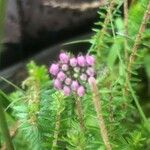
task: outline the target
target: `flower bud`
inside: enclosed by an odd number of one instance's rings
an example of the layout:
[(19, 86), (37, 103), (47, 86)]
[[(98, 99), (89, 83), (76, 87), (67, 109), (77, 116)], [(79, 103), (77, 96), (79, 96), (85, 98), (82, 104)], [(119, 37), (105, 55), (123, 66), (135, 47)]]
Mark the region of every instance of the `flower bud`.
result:
[(58, 64), (52, 64), (49, 69), (49, 71), (52, 75), (56, 75), (58, 73), (59, 69), (59, 68)]
[(69, 96), (71, 91), (70, 92), (70, 88), (68, 86), (64, 86), (63, 90), (64, 94), (64, 95)]
[(57, 79), (61, 80), (59, 81), (64, 81), (65, 77), (66, 79), (66, 74), (65, 76), (64, 72), (60, 71), (57, 76)]
[(66, 53), (62, 52), (61, 54), (60, 52), (59, 58), (62, 63), (68, 63), (69, 59), (69, 57)]
[(66, 78), (65, 80), (65, 84), (68, 85), (70, 85), (72, 81), (70, 78)]
[(74, 78), (78, 78), (78, 74), (76, 73), (74, 74), (73, 75)]
[(85, 74), (81, 74), (80, 79), (84, 81), (88, 80), (87, 79), (87, 75)]
[(79, 67), (75, 67), (74, 70), (77, 74), (78, 73), (80, 72), (80, 68)]
[(72, 81), (71, 88), (73, 91), (77, 91), (77, 90), (79, 86), (78, 82), (76, 81)]
[(69, 67), (68, 66), (67, 64), (63, 64), (62, 66), (62, 70), (65, 71), (67, 71)]
[(77, 93), (79, 97), (82, 97), (84, 95), (85, 91), (84, 87), (82, 86), (81, 86), (77, 89)]
[(77, 65), (77, 59), (75, 58), (71, 58), (70, 60), (70, 64), (73, 68), (74, 67)]
[(91, 77), (95, 75), (94, 69), (91, 67), (87, 68), (87, 72), (86, 70), (87, 75), (91, 76)]
[(60, 90), (62, 88), (61, 81), (57, 79), (55, 79), (53, 85), (54, 83), (54, 86), (55, 88)]
[(84, 67), (86, 63), (84, 56), (78, 56), (77, 59), (78, 65), (82, 67)]
[(86, 62), (87, 64), (92, 66), (93, 65), (94, 65), (95, 60), (93, 56), (87, 55), (86, 56)]

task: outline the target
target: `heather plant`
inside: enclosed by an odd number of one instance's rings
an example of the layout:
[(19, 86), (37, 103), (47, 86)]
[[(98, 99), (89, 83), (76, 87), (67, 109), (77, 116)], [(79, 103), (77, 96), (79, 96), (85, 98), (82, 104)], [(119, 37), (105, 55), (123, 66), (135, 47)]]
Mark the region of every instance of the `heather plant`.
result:
[(85, 87), (87, 82), (90, 78), (90, 77), (94, 77), (95, 73), (93, 66), (94, 64), (94, 57), (90, 55), (85, 55), (87, 56), (80, 55), (76, 58), (75, 56), (71, 56), (67, 53), (63, 52), (59, 54), (59, 59), (58, 63), (52, 64), (49, 69), (50, 74), (53, 76), (53, 84), (55, 88), (59, 90), (63, 90), (64, 94), (67, 96), (73, 93), (80, 97), (81, 97), (84, 95), (85, 91)]
[[(146, 101), (146, 105), (143, 103), (144, 99), (148, 99), (149, 91), (147, 91), (148, 83), (144, 81), (142, 77), (146, 75), (148, 82), (150, 77), (149, 68), (150, 65), (149, 60), (150, 56), (149, 51), (149, 28), (150, 6), (149, 0), (141, 0), (130, 4), (130, 9), (127, 0), (121, 1), (116, 1), (112, 0), (105, 6), (98, 11), (100, 17), (94, 30), (95, 32), (93, 36), (90, 40), (84, 40), (91, 43), (91, 47), (87, 50), (87, 54), (79, 53), (76, 57), (70, 52), (60, 50), (59, 56), (49, 67), (43, 66), (37, 66), (33, 61), (27, 65), (28, 75), (27, 79), (23, 82), (21, 88), (19, 88), (2, 77), (1, 78), (13, 86), (17, 91), (7, 95), (0, 90), (1, 107), (1, 115), (4, 120), (0, 120), (1, 127), (0, 138), (2, 142), (1, 148), (10, 150), (14, 149), (25, 150), (48, 150), (46, 149), (59, 150), (65, 149), (72, 150), (136, 150), (150, 150), (150, 128), (149, 101)], [(4, 114), (3, 109), (6, 111), (9, 122), (9, 132), (5, 125), (7, 125)], [(123, 8), (123, 14), (119, 11)], [(142, 70), (142, 76), (139, 74)], [(140, 95), (144, 93), (144, 97)], [(148, 114), (146, 109), (148, 106)]]

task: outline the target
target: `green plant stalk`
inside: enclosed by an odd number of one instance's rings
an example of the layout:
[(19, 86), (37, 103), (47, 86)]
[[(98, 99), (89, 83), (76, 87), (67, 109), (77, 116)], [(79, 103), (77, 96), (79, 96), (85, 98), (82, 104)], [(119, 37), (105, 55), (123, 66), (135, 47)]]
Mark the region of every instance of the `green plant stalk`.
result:
[(53, 140), (51, 149), (54, 150), (56, 150), (58, 146), (57, 147), (58, 141), (58, 137), (60, 132), (61, 122), (61, 115), (64, 109), (63, 106), (64, 108), (63, 103), (63, 101), (64, 99), (61, 94), (60, 95), (59, 94), (57, 98), (58, 104), (58, 108), (56, 113), (55, 128), (54, 129)]
[(59, 135), (60, 123), (61, 113), (59, 110), (56, 115), (56, 121), (54, 134), (53, 138), (54, 138), (52, 145), (52, 150), (55, 150), (57, 146), (58, 136)]
[(81, 130), (84, 131), (84, 125), (83, 114), (82, 109), (81, 100), (79, 96), (77, 96), (76, 99), (76, 104), (77, 114), (79, 121)]
[(115, 2), (116, 1), (112, 0), (109, 5), (108, 10), (106, 17), (104, 21), (104, 23), (103, 27), (101, 31), (100, 39), (103, 39), (103, 37), (107, 29), (107, 25), (109, 24), (111, 18), (110, 15), (111, 14), (114, 7)]
[[(112, 1), (111, 0), (108, 8), (108, 11), (105, 18), (104, 22), (103, 27), (101, 30), (99, 37), (100, 43), (101, 44), (104, 36), (106, 32), (108, 24), (109, 24), (111, 18), (110, 14), (111, 14), (114, 7), (115, 1), (113, 0)], [(97, 50), (98, 58), (100, 55), (100, 49), (101, 45), (99, 45), (98, 44)]]
[(128, 36), (128, 0), (124, 0), (124, 32), (126, 36), (124, 37), (124, 41), (125, 55), (125, 60), (127, 64), (128, 56), (128, 50), (127, 52), (128, 44), (127, 38)]
[(93, 100), (92, 98), (94, 106), (97, 116), (99, 126), (100, 132), (100, 134), (103, 140), (104, 144), (106, 148), (106, 150), (110, 150), (112, 149), (110, 144), (107, 130), (105, 124), (104, 119), (102, 113), (101, 102), (99, 96), (99, 94), (95, 79), (93, 79), (89, 82), (91, 89), (91, 90), (93, 94)]
[(131, 51), (131, 55), (130, 55), (129, 59), (128, 63), (129, 61), (127, 68), (128, 74), (128, 78), (130, 81), (131, 76), (131, 72), (132, 66), (135, 60), (136, 53), (138, 49), (140, 42), (141, 42), (142, 34), (145, 30), (146, 26), (147, 23), (150, 17), (150, 1), (148, 5), (145, 13), (141, 24), (137, 35), (136, 36), (135, 41), (133, 47)]
[(0, 101), (0, 125), (3, 138), (4, 137), (7, 149), (8, 150), (13, 150), (14, 149), (13, 146), (9, 132), (8, 127), (5, 116), (4, 111), (2, 107), (1, 100)]
[(128, 86), (128, 81), (130, 81), (131, 76), (132, 66), (135, 60), (135, 58), (139, 45), (141, 41), (142, 33), (145, 31), (146, 25), (149, 19), (150, 15), (150, 1), (145, 12), (144, 16), (142, 20), (142, 22), (139, 29), (138, 33), (137, 33), (133, 47), (131, 50), (131, 53), (129, 57), (128, 56), (128, 61), (126, 62), (129, 62), (127, 66), (126, 81), (125, 80), (124, 92), (127, 97), (128, 93), (128, 88), (129, 84)]

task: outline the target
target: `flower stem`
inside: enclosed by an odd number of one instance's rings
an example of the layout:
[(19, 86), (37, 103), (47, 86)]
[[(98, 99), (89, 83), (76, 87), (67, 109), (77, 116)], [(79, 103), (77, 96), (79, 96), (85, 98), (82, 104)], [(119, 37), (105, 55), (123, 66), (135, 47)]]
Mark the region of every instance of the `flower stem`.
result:
[(7, 150), (13, 150), (14, 149), (13, 146), (9, 132), (8, 127), (5, 116), (4, 111), (2, 107), (1, 100), (0, 101), (0, 125), (3, 138), (4, 137), (6, 144)]
[(83, 115), (82, 108), (81, 101), (80, 97), (77, 96), (76, 100), (76, 104), (77, 114), (79, 121), (81, 130), (84, 131), (84, 126)]
[(55, 126), (54, 137), (53, 135), (54, 139), (52, 145), (52, 150), (55, 150), (57, 146), (58, 137), (59, 133), (60, 123), (60, 115), (61, 115), (60, 111), (58, 111), (56, 117), (56, 122)]
[(102, 44), (103, 38), (106, 33), (107, 27), (110, 21), (112, 16), (109, 15), (112, 13), (115, 3), (115, 2), (116, 1), (112, 0), (109, 2), (109, 5), (107, 9), (108, 10), (104, 21), (103, 26), (100, 33), (99, 32), (99, 36), (100, 44), (97, 46), (96, 46), (98, 57), (100, 57), (100, 51)]
[(125, 59), (126, 63), (128, 59), (128, 50), (127, 52), (128, 44), (127, 38), (128, 36), (128, 0), (124, 0), (124, 29), (125, 37), (124, 41), (125, 55)]
[(128, 94), (128, 91), (129, 87), (128, 82), (130, 81), (131, 77), (132, 66), (135, 60), (135, 58), (140, 42), (141, 42), (142, 34), (145, 30), (147, 22), (148, 22), (150, 15), (150, 1), (149, 3), (146, 10), (141, 24), (138, 32), (136, 36), (134, 44), (131, 50), (131, 53), (129, 57), (128, 58), (127, 62), (129, 62), (127, 66), (127, 70), (125, 82), (124, 91), (125, 96), (129, 95)]
[(100, 133), (102, 137), (104, 143), (107, 150), (111, 150), (112, 149), (110, 144), (107, 130), (105, 124), (102, 113), (101, 100), (100, 102), (99, 94), (95, 79), (91, 80), (90, 84), (93, 95), (93, 100), (92, 98), (94, 106), (96, 112), (99, 125)]
[(137, 50), (141, 41), (143, 31), (144, 33), (146, 26), (146, 25), (150, 17), (150, 1), (148, 5), (145, 13), (141, 24), (137, 35), (136, 34), (135, 42), (131, 51), (131, 54), (129, 58), (129, 63), (127, 68), (128, 74), (128, 75), (129, 80), (131, 76), (131, 72), (132, 66), (134, 62)]

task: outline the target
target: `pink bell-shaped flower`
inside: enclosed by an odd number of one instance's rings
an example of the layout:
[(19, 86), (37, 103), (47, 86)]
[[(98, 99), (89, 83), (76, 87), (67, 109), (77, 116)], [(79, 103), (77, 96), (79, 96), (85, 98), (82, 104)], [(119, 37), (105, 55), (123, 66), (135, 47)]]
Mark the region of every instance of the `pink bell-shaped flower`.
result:
[(87, 75), (92, 76), (96, 75), (95, 74), (94, 69), (91, 67), (87, 68), (87, 72), (86, 70)]
[(59, 58), (62, 63), (68, 63), (69, 59), (69, 57), (66, 53), (62, 52), (61, 54), (60, 52)]
[(93, 56), (89, 55), (86, 55), (86, 63), (91, 66), (94, 65), (95, 60)]
[(62, 68), (63, 71), (67, 71), (69, 68), (67, 64), (63, 64), (61, 68)]
[(79, 86), (78, 82), (76, 81), (72, 81), (71, 88), (73, 91), (77, 91), (77, 90)]
[(78, 65), (82, 67), (84, 67), (86, 65), (86, 61), (84, 56), (78, 56), (77, 59)]
[(59, 71), (59, 67), (58, 64), (52, 64), (49, 69), (49, 72), (53, 75), (55, 76), (58, 72)]
[(65, 84), (68, 85), (70, 85), (72, 81), (70, 78), (66, 78), (65, 80)]
[(80, 78), (82, 81), (86, 81), (87, 79), (87, 75), (83, 73), (84, 74), (81, 74)]
[(77, 59), (73, 57), (73, 58), (70, 59), (70, 64), (73, 68), (74, 67), (77, 65)]
[(69, 87), (68, 86), (64, 86), (63, 90), (64, 94), (64, 95), (69, 96), (71, 91)]
[(57, 79), (61, 80), (59, 81), (64, 81), (65, 77), (66, 79), (66, 74), (65, 76), (64, 72), (60, 71), (57, 75)]
[(53, 85), (54, 83), (54, 86), (55, 88), (60, 90), (62, 87), (61, 81), (57, 79), (55, 79)]
[(81, 97), (85, 94), (85, 90), (83, 86), (81, 86), (77, 89), (77, 93), (79, 97)]

